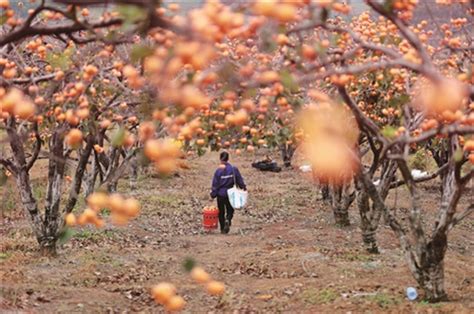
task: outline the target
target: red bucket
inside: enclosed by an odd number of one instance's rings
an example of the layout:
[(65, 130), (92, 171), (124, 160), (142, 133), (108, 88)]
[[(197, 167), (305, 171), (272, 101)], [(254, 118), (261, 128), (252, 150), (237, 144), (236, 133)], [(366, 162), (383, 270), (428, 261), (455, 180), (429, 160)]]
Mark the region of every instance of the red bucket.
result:
[(205, 230), (208, 230), (217, 229), (218, 225), (218, 209), (215, 207), (205, 207), (203, 211), (203, 226)]

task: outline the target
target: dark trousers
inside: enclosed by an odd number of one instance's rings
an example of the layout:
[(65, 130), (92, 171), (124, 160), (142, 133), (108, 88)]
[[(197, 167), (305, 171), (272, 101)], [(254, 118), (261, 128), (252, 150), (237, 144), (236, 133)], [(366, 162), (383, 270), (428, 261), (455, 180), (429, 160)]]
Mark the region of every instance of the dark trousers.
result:
[(234, 211), (234, 209), (230, 203), (229, 198), (227, 197), (217, 196), (217, 203), (219, 211), (219, 222), (221, 230), (225, 227), (225, 223), (226, 218), (230, 223), (233, 217)]

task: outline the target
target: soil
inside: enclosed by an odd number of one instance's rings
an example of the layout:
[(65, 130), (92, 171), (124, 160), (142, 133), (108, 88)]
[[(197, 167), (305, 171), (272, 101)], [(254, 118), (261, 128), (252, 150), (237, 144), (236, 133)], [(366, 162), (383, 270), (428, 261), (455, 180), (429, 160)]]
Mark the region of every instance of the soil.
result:
[[(279, 173), (260, 172), (250, 167), (251, 156), (237, 157), (234, 163), (241, 171), (249, 186), (250, 204), (243, 210), (237, 210), (229, 235), (202, 231), (202, 207), (213, 204), (208, 195), (210, 183), (217, 159), (216, 154), (208, 154), (189, 163), (193, 167), (167, 180), (146, 174), (140, 175), (136, 190), (130, 190), (127, 180), (120, 180), (119, 193), (139, 199), (143, 206), (141, 215), (127, 226), (119, 227), (108, 224), (102, 229), (87, 227), (74, 229), (75, 235), (60, 247), (58, 257), (41, 257), (22, 209), (2, 210), (0, 268), (0, 311), (18, 311), (30, 313), (115, 313), (134, 312), (155, 313), (164, 312), (162, 307), (154, 303), (149, 292), (151, 286), (162, 281), (173, 282), (187, 303), (185, 312), (194, 313), (222, 312), (257, 313), (373, 312), (464, 313), (474, 312), (474, 219), (470, 216), (451, 231), (445, 267), (445, 285), (450, 298), (449, 302), (430, 304), (422, 301), (410, 302), (405, 298), (405, 288), (412, 286), (422, 293), (410, 274), (396, 238), (390, 228), (382, 223), (377, 236), (382, 253), (378, 255), (366, 254), (361, 244), (358, 213), (353, 207), (350, 212), (352, 225), (346, 228), (335, 228), (330, 207), (322, 201), (317, 187), (296, 169), (285, 169)], [(221, 297), (210, 297), (203, 287), (194, 283), (183, 267), (183, 262), (190, 257), (211, 273), (212, 277), (225, 283), (227, 292)], [(423, 187), (423, 206), (427, 224), (432, 224), (439, 202), (439, 193), (429, 183)], [(400, 215), (409, 206), (404, 187), (400, 188), (389, 197), (389, 203), (400, 209)], [(460, 209), (472, 202), (472, 194), (462, 198)], [(41, 169), (32, 176), (41, 182)]]

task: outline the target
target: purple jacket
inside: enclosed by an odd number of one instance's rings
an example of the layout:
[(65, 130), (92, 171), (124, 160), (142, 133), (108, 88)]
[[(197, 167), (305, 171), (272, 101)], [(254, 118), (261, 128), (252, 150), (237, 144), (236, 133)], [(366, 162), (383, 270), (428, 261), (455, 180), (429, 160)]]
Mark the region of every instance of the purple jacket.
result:
[(246, 186), (242, 177), (237, 167), (233, 167), (230, 163), (225, 163), (225, 168), (218, 168), (215, 172), (212, 183), (211, 197), (214, 198), (218, 196), (227, 197), (227, 190), (234, 186), (234, 173), (235, 175), (235, 179), (236, 185), (240, 188), (245, 190)]

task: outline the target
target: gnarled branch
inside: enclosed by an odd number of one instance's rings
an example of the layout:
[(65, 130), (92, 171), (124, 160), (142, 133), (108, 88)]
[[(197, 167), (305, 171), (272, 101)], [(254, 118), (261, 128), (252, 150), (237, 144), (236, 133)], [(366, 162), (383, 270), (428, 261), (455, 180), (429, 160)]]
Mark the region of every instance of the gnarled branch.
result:
[(36, 141), (35, 143), (35, 147), (33, 153), (33, 154), (26, 167), (28, 172), (31, 169), (38, 157), (41, 150), (42, 142), (39, 132), (38, 127), (38, 123), (36, 122), (34, 122), (33, 127), (34, 132)]

